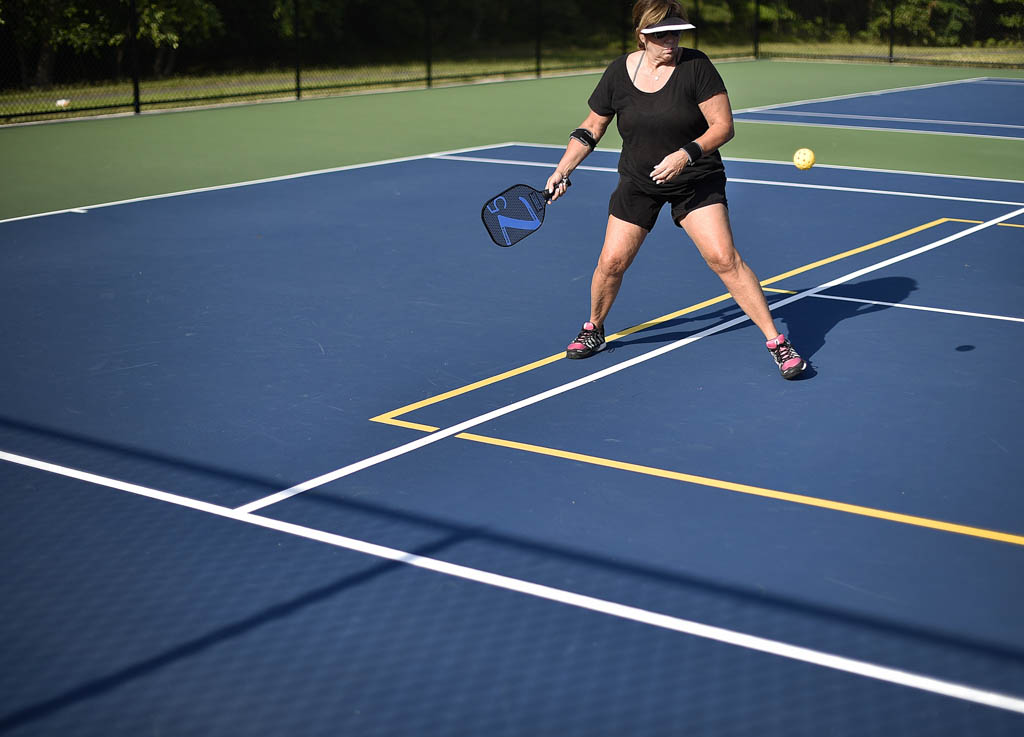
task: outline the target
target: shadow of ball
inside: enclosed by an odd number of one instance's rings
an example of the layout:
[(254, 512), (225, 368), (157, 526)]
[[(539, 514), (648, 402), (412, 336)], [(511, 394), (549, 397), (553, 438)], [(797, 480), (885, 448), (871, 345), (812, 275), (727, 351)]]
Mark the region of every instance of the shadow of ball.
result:
[(962, 345), (956, 347), (955, 350), (959, 352), (966, 352), (973, 351), (976, 347), (973, 345), (966, 344)]

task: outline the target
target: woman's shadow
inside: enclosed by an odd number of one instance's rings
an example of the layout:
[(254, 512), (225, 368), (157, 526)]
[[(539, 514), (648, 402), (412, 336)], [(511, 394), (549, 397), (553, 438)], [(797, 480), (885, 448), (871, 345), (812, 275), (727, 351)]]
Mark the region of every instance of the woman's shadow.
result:
[[(781, 322), (786, 326), (783, 331), (803, 357), (808, 360), (808, 368), (799, 378), (804, 381), (815, 376), (812, 358), (825, 344), (828, 333), (842, 321), (890, 308), (890, 304), (899, 304), (908, 298), (917, 288), (917, 281), (907, 277), (884, 277), (835, 287), (820, 295), (808, 297), (786, 306), (779, 313), (773, 313), (777, 325)], [(728, 305), (712, 312), (699, 312), (693, 315), (678, 318), (646, 328), (626, 338), (615, 341), (610, 348), (649, 343), (668, 343), (688, 337), (719, 323), (743, 315), (738, 306), (731, 300)], [(781, 301), (792, 295), (766, 292), (770, 305)], [(722, 332), (749, 327), (749, 323), (743, 322)], [(797, 288), (796, 293), (805, 291)]]

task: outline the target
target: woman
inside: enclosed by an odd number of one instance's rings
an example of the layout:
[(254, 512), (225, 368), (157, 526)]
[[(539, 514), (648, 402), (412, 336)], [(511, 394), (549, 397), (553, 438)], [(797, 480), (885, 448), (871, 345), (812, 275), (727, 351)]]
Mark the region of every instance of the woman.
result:
[(711, 269), (720, 277), (733, 298), (765, 336), (767, 346), (785, 379), (796, 378), (807, 365), (775, 326), (757, 277), (741, 258), (733, 242), (725, 193), (726, 176), (718, 149), (734, 136), (731, 106), (724, 83), (707, 56), (698, 51), (678, 47), (681, 31), (695, 27), (686, 22), (678, 0), (638, 0), (632, 10), (639, 50), (616, 59), (609, 66), (589, 99), (590, 114), (571, 135), (567, 149), (546, 185), (554, 201), (566, 193), (568, 177), (595, 147), (615, 115), (623, 143), (619, 163), (620, 182), (611, 197), (604, 245), (592, 279), (590, 317), (567, 350), (568, 359), (588, 358), (604, 346), (604, 321), (619, 290), (623, 276), (655, 222), (663, 205), (670, 202), (673, 221), (688, 234)]

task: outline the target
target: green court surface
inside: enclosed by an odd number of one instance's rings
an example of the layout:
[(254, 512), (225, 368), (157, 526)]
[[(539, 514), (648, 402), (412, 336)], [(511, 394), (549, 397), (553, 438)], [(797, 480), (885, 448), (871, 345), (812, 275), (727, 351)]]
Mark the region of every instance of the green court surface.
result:
[[(587, 112), (586, 100), (598, 77), (586, 75), (186, 111), (0, 128), (0, 156), (5, 174), (0, 180), (0, 219), (131, 198), (406, 156), (510, 141), (561, 144)], [(1024, 147), (1017, 141), (974, 139), (968, 147), (947, 136), (737, 123), (737, 137), (722, 150), (727, 157), (787, 160), (796, 148), (806, 146), (815, 149), (819, 163), (1001, 178), (1024, 178)], [(1024, 77), (1019, 71), (855, 64), (739, 61), (719, 63), (734, 109), (985, 76)], [(611, 129), (601, 148), (618, 148), (618, 135)]]

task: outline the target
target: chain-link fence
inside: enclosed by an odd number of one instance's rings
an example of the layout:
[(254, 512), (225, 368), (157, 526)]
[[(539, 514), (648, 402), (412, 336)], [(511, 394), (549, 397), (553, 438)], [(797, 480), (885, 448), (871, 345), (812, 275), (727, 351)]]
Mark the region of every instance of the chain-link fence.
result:
[[(329, 95), (355, 90), (434, 85), (481, 79), (533, 76), (599, 68), (634, 47), (629, 0), (525, 0), (519, 4), (490, 0), (173, 0), (0, 0), (0, 123), (203, 104)], [(697, 28), (682, 40), (718, 59), (729, 57), (841, 59), (1024, 68), (1024, 0), (682, 0)]]
[(1017, 68), (1024, 67), (1024, 3), (1016, 0), (882, 0), (855, 2), (847, 0), (760, 0), (761, 16), (755, 54), (759, 57), (820, 58), (961, 66)]

